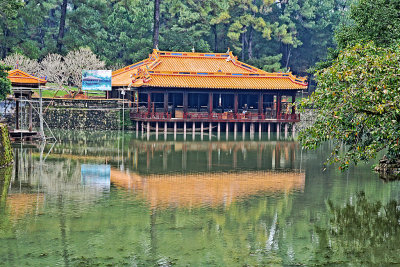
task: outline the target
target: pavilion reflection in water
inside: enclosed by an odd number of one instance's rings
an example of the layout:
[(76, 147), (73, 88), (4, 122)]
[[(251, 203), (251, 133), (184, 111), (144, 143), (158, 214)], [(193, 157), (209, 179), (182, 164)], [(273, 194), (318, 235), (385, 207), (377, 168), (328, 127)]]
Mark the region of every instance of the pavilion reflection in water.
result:
[[(135, 139), (129, 139), (122, 145), (111, 144), (106, 148), (96, 144), (86, 143), (66, 149), (63, 144), (56, 144), (40, 169), (39, 153), (35, 147), (19, 148), (15, 150), (16, 162), (12, 172), (8, 193), (8, 205), (19, 214), (23, 213), (24, 203), (29, 203), (31, 209), (47, 200), (55, 199), (61, 195), (90, 205), (109, 191), (109, 185), (133, 192), (153, 206), (179, 206), (186, 207), (228, 205), (235, 201), (263, 193), (282, 194), (303, 190), (305, 185), (305, 173), (300, 170), (300, 156), (298, 143), (293, 141), (263, 141), (221, 142), (217, 141), (203, 142), (142, 141)], [(87, 166), (103, 168), (106, 166), (110, 181), (101, 176), (99, 182), (93, 184), (83, 183), (82, 170)], [(95, 176), (93, 182), (98, 180)]]

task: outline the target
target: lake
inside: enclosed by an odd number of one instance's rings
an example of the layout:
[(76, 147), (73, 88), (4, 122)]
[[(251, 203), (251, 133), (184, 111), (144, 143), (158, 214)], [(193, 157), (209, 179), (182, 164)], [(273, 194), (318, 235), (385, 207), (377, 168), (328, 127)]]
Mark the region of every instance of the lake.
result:
[(400, 264), (400, 247), (399, 206), (395, 201), (400, 201), (400, 182), (384, 182), (372, 170), (372, 164), (361, 164), (341, 173), (336, 166), (329, 166), (324, 170), (323, 162), (329, 154), (330, 143), (315, 151), (303, 151), (296, 140), (265, 136), (260, 140), (250, 140), (247, 136), (236, 141), (229, 139), (220, 141), (188, 137), (186, 142), (181, 135), (175, 142), (170, 135), (166, 141), (162, 136), (136, 139), (134, 133), (108, 132), (56, 132), (57, 143), (43, 145), (14, 145), (15, 165), (0, 172), (0, 265), (9, 266), (227, 266), (350, 265), (355, 266)]

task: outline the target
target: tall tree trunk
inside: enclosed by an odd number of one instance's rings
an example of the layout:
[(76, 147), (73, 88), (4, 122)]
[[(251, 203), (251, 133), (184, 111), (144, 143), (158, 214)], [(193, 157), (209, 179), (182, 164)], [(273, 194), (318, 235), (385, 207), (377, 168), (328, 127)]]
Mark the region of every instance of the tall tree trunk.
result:
[(213, 28), (214, 38), (214, 52), (218, 52), (218, 37), (217, 28), (217, 24), (215, 24), (211, 27)]
[(153, 49), (159, 48), (158, 47), (159, 41), (159, 37), (160, 19), (160, 4), (161, 0), (154, 0), (154, 14), (153, 39)]
[(287, 46), (287, 50), (286, 63), (286, 67), (285, 65), (286, 70), (288, 69), (291, 55), (291, 48), (288, 44)]
[(248, 45), (248, 59), (252, 59), (253, 57), (252, 45), (253, 37), (253, 29), (251, 26), (249, 30)]
[(65, 32), (65, 27), (67, 8), (68, 0), (63, 0), (61, 8), (61, 14), (59, 27), (59, 31), (57, 39), (57, 48), (59, 53), (61, 53), (63, 44), (62, 44)]
[(245, 26), (243, 30), (245, 31), (242, 34), (242, 47), (241, 60), (244, 61), (245, 59), (245, 50), (246, 34), (246, 28)]

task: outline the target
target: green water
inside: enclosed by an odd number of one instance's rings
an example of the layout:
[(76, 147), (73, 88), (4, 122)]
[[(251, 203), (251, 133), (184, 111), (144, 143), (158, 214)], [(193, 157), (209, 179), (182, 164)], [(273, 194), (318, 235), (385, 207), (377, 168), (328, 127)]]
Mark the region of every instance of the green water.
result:
[(377, 265), (394, 265), (400, 263), (400, 233), (398, 208), (396, 203), (389, 208), (378, 205), (400, 200), (400, 182), (386, 183), (371, 171), (371, 165), (366, 164), (351, 168), (348, 172), (342, 173), (332, 166), (323, 172), (322, 162), (326, 158), (329, 144), (316, 151), (303, 152), (296, 141), (264, 137), (260, 140), (242, 140), (241, 135), (238, 142), (209, 140), (206, 135), (203, 142), (199, 136), (193, 141), (191, 135), (186, 142), (178, 135), (178, 141), (151, 136), (149, 140), (136, 139), (133, 134), (121, 134), (117, 132), (71, 132), (66, 134), (56, 134), (59, 140), (55, 145), (15, 147), (15, 165), (0, 172), (0, 253), (0, 266), (226, 266), (349, 265), (354, 266)]

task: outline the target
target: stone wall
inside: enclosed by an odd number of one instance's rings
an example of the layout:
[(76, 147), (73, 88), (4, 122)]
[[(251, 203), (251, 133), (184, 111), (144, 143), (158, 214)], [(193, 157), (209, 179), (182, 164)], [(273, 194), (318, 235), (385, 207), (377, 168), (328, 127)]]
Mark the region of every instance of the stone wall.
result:
[[(50, 128), (59, 129), (94, 130), (116, 130), (120, 128), (122, 123), (120, 117), (122, 117), (122, 103), (117, 100), (81, 100), (59, 99), (43, 99), (43, 106), (44, 120)], [(33, 127), (37, 129), (39, 126), (39, 117), (37, 112), (33, 110)], [(28, 104), (24, 109), (24, 116), (22, 116), (23, 124), (26, 128), (28, 124)], [(34, 99), (33, 104), (36, 110), (39, 110), (39, 99)], [(6, 119), (10, 123), (15, 124), (15, 115), (14, 115)], [(124, 127), (128, 130), (130, 125)], [(126, 112), (129, 108), (126, 105)], [(46, 129), (46, 124), (43, 125)]]
[(2, 168), (9, 165), (13, 162), (13, 152), (11, 146), (9, 134), (7, 126), (3, 124), (0, 124), (0, 168)]

